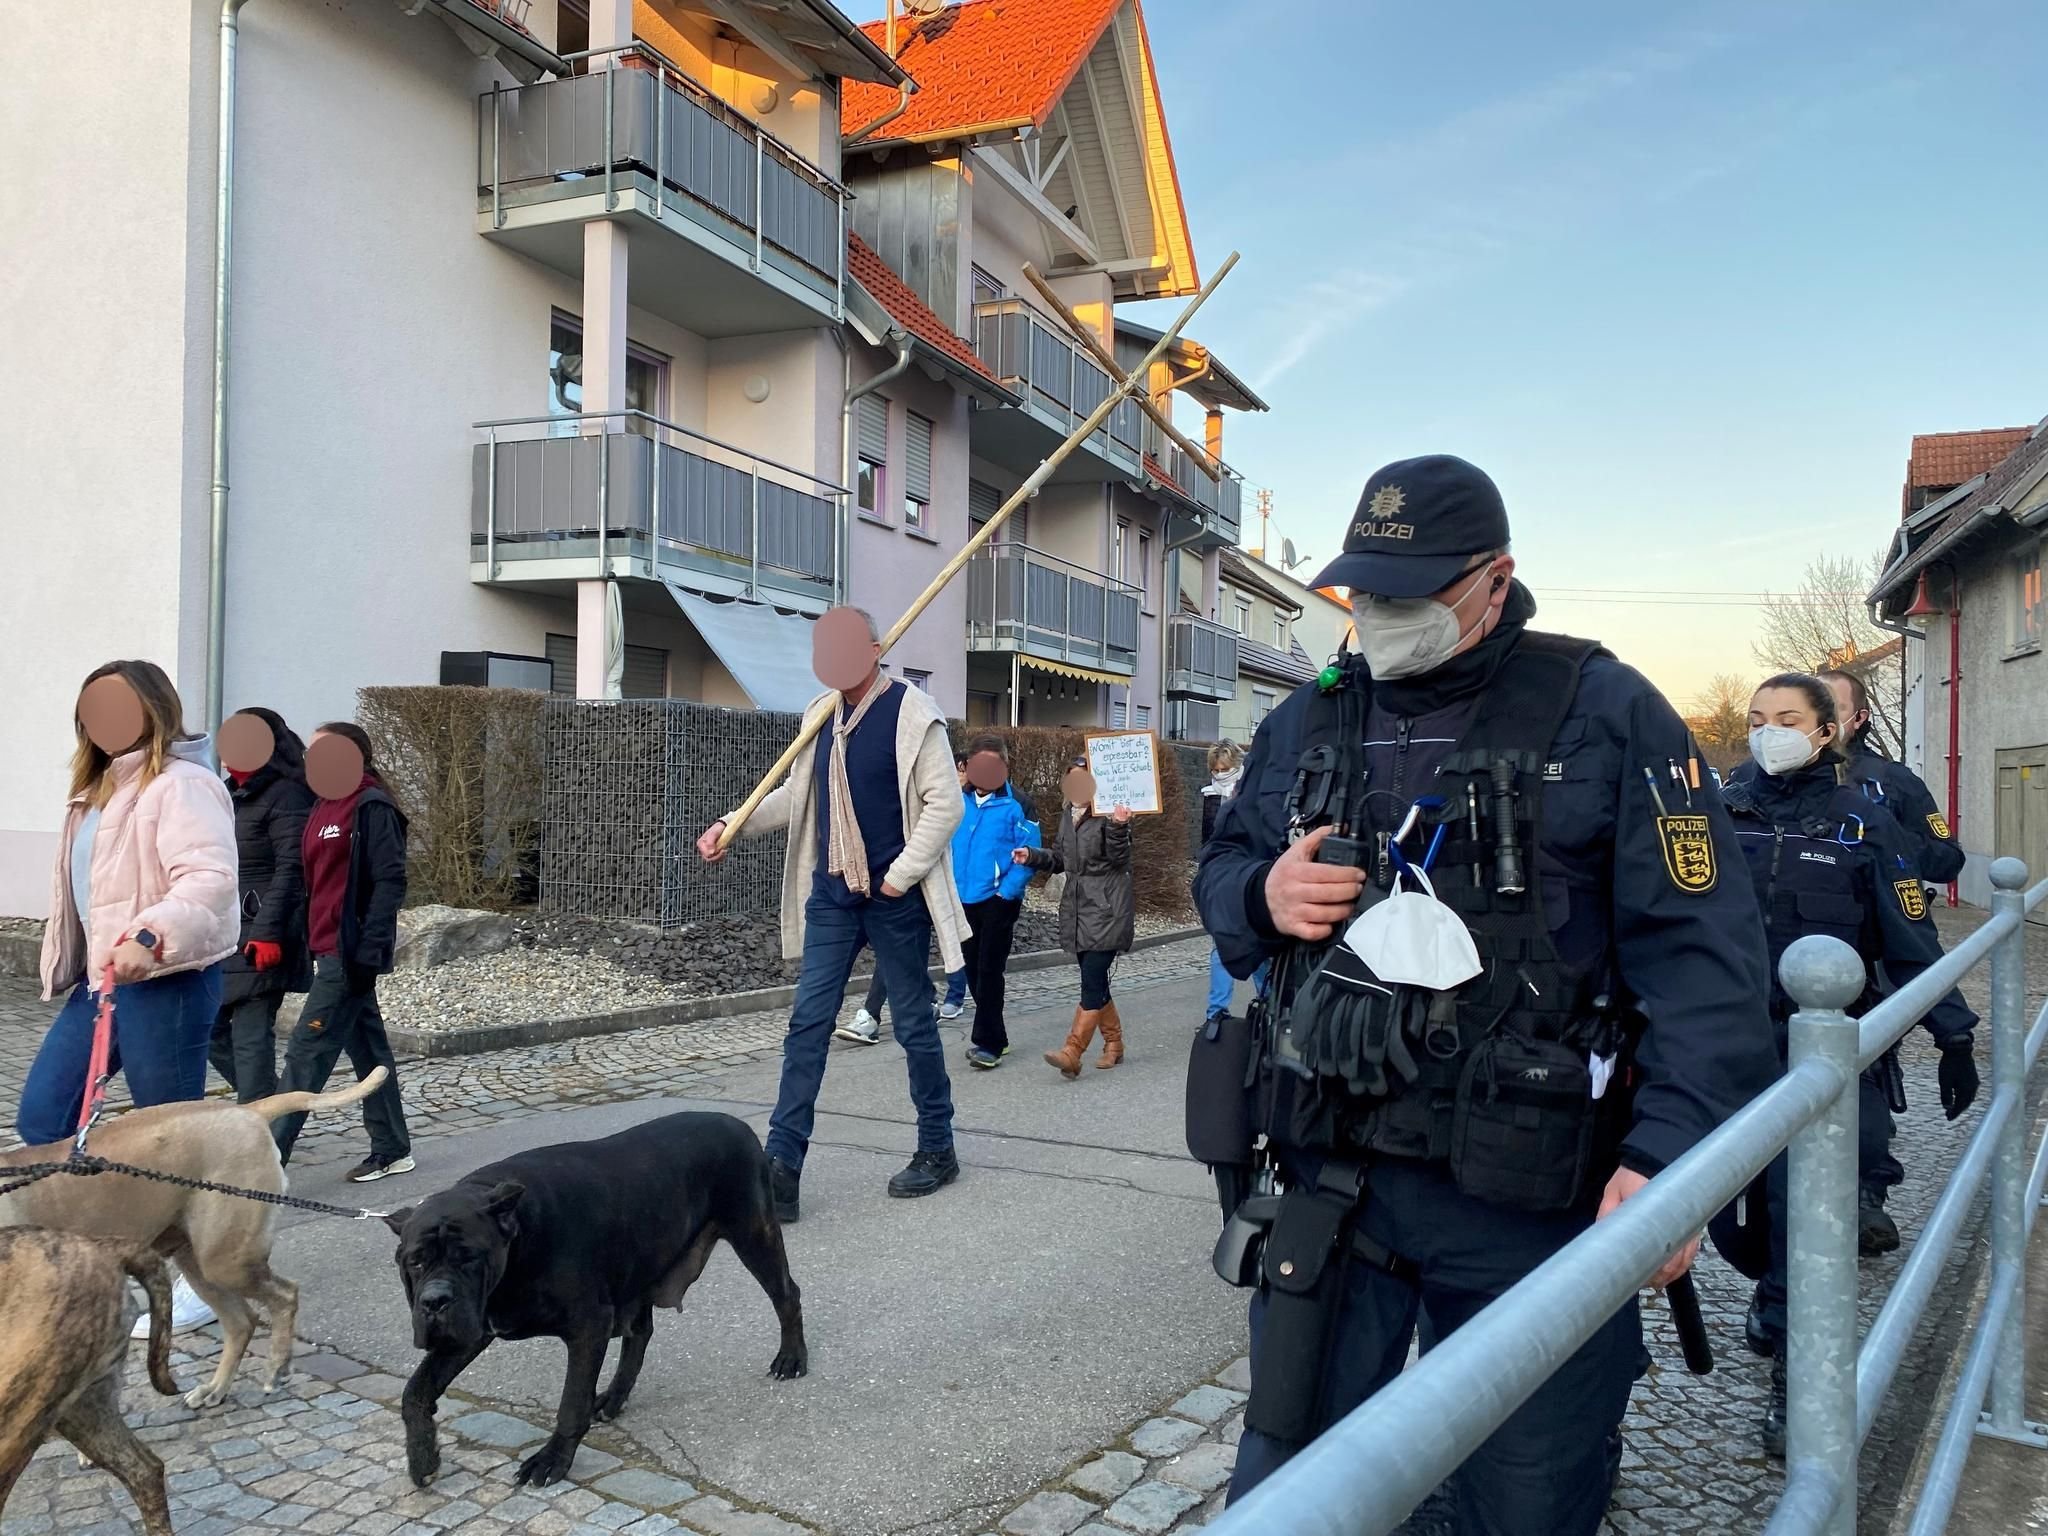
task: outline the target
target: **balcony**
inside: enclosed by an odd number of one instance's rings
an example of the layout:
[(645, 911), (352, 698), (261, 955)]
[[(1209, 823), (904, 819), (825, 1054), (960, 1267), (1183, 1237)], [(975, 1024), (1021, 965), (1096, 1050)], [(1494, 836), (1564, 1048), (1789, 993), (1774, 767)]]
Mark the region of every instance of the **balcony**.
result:
[(841, 318), (844, 274), (844, 187), (643, 44), (618, 53), (614, 67), (482, 94), (478, 105), (478, 228), (485, 236), (580, 280), (583, 269), (583, 226), (594, 220), (625, 220), (636, 233), (630, 282), (631, 302), (710, 337), (806, 328)]
[(1242, 478), (1226, 464), (1220, 480), (1214, 480), (1149, 420), (1145, 422), (1143, 471), (1149, 485), (1166, 493), (1170, 500), (1180, 503), (1174, 510), (1183, 514), (1168, 531), (1172, 543), (1199, 550), (1231, 546), (1238, 542), (1241, 522)]
[(1221, 703), (1235, 697), (1238, 675), (1238, 634), (1232, 629), (1195, 616), (1183, 615), (1168, 619), (1168, 668), (1166, 690), (1169, 697)]
[(968, 565), (967, 642), (969, 652), (1019, 653), (1099, 669), (1127, 677), (1135, 672), (1140, 630), (1140, 590), (1024, 545), (998, 545), (973, 558)]
[[(1066, 331), (1023, 301), (1010, 298), (975, 305), (973, 342), (977, 353), (999, 380), (1022, 399), (1023, 405), (976, 412), (972, 429), (975, 452), (1027, 474), (1114, 391), (1110, 377)], [(1055, 483), (1135, 478), (1140, 471), (1143, 414), (1135, 401), (1125, 399), (1102, 425), (1052, 476)]]
[(470, 574), (478, 582), (509, 584), (563, 583), (615, 575), (684, 583), (698, 590), (818, 613), (832, 604), (844, 488), (637, 411), (478, 423), (474, 453)]

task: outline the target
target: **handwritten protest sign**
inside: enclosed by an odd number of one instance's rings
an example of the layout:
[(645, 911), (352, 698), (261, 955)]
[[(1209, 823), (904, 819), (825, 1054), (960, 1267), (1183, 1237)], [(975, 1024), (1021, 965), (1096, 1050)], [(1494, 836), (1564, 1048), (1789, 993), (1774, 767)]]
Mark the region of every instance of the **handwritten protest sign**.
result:
[(1108, 815), (1119, 803), (1136, 815), (1159, 814), (1163, 809), (1157, 758), (1156, 738), (1151, 731), (1124, 731), (1089, 734), (1085, 739), (1088, 766), (1097, 783), (1093, 809), (1098, 814)]

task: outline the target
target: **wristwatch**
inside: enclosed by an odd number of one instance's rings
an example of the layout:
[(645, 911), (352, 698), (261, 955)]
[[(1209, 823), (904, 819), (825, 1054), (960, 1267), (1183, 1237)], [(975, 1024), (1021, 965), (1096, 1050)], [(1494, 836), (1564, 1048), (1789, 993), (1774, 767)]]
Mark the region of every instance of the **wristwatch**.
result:
[(162, 960), (162, 939), (152, 930), (143, 927), (129, 935), (130, 939), (148, 949), (156, 959)]

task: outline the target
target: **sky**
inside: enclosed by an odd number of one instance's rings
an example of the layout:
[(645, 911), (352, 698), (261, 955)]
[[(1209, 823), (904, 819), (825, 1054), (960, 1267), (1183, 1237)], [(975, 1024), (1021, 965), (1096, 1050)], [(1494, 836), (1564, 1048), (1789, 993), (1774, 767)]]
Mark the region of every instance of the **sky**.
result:
[[(1198, 259), (1204, 277), (1234, 248), (1243, 258), (1190, 329), (1273, 407), (1226, 422), (1225, 455), (1247, 478), (1245, 543), (1259, 541), (1251, 487), (1273, 491), (1275, 529), (1315, 565), (1335, 552), (1366, 477), (1379, 463), (1423, 453), (1458, 453), (1501, 485), (1540, 626), (1601, 639), (1683, 705), (1716, 672), (1753, 675), (1754, 594), (1795, 589), (1810, 558), (1873, 552), (1891, 538), (1912, 434), (2031, 423), (2048, 413), (2048, 195), (2048, 6), (1980, 1), (1700, 4), (1381, 0), (1148, 0), (1146, 16)], [(1133, 312), (1159, 324), (1180, 306), (1154, 302)]]

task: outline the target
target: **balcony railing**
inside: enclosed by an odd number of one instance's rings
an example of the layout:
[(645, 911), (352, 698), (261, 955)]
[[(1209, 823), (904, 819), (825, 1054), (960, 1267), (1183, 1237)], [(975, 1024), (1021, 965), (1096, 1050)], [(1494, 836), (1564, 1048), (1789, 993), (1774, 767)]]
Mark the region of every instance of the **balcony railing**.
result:
[(1195, 616), (1181, 615), (1168, 620), (1168, 666), (1167, 689), (1169, 696), (1189, 697), (1217, 702), (1235, 697), (1238, 674), (1238, 634), (1232, 629)]
[(968, 638), (970, 650), (1026, 653), (1130, 674), (1135, 669), (1140, 630), (1140, 590), (1027, 546), (998, 544), (970, 561), (968, 569)]
[(1221, 480), (1214, 480), (1148, 419), (1145, 423), (1144, 456), (1148, 473), (1165, 481), (1205, 513), (1216, 532), (1235, 544), (1241, 528), (1242, 477), (1225, 463)]
[(829, 602), (838, 566), (844, 488), (638, 410), (572, 416), (534, 417), (478, 423), (473, 468), (472, 560), (484, 564), (486, 580), (502, 579), (516, 566), (525, 577), (567, 574), (540, 562), (589, 561), (591, 574), (697, 575), (733, 592), (757, 597), (762, 587)]
[(844, 283), (846, 189), (792, 148), (775, 139), (644, 43), (628, 48), (568, 56), (580, 60), (616, 54), (614, 67), (480, 95), (477, 184), (498, 229), (505, 225), (507, 198), (572, 183), (603, 194), (606, 213), (643, 180), (658, 190), (655, 218), (690, 217), (722, 234), (756, 271), (771, 249), (801, 265), (837, 297)]
[[(1029, 406), (1069, 433), (1114, 390), (1110, 377), (1065, 331), (1022, 300), (1010, 298), (975, 305), (975, 351), (1001, 382), (1023, 396)], [(1141, 455), (1143, 415), (1135, 400), (1125, 399), (1088, 443), (1099, 453), (1135, 464)]]

